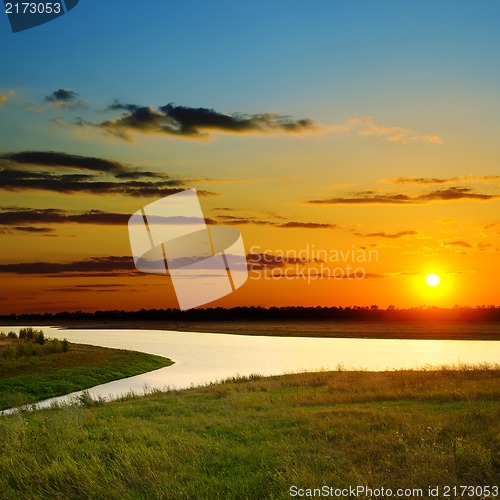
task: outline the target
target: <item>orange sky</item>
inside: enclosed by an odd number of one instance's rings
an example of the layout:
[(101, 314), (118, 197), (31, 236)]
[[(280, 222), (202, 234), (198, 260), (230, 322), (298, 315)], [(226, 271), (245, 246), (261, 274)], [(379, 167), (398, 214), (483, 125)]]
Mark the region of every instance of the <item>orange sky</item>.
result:
[[(287, 26), (277, 22), (283, 15), (272, 7), (257, 31), (258, 11), (245, 12), (246, 22), (235, 26), (228, 11), (228, 32), (219, 38), (204, 36), (206, 14), (192, 14), (198, 30), (193, 36), (204, 50), (167, 43), (167, 39), (182, 40), (181, 26), (173, 23), (166, 34), (154, 21), (135, 38), (95, 19), (95, 38), (88, 40), (88, 31), (80, 23), (89, 15), (84, 6), (48, 31), (33, 29), (30, 34), (5, 36), (7, 78), (0, 84), (0, 313), (177, 307), (170, 278), (139, 273), (134, 269), (127, 228), (128, 217), (147, 204), (182, 189), (197, 188), (207, 224), (230, 225), (240, 229), (253, 270), (243, 288), (207, 306), (261, 305), (348, 306), (499, 305), (500, 175), (498, 147), (499, 71), (490, 62), (498, 56), (499, 36), (490, 4), (481, 11), (462, 5), (452, 12), (440, 5), (431, 18), (417, 6), (400, 6), (383, 15), (367, 2), (364, 17), (349, 8), (324, 5), (325, 11), (290, 9)], [(47, 49), (55, 44), (61, 47), (61, 59), (44, 65), (30, 53), (34, 46)], [(428, 273), (440, 274), (441, 285), (433, 289), (424, 283)], [(298, 44), (289, 39), (294, 27), (310, 34)], [(62, 41), (70, 34), (74, 38), (72, 58)], [(270, 257), (265, 270), (262, 265), (260, 253)], [(104, 43), (108, 38), (121, 41), (111, 47)], [(337, 262), (332, 256), (343, 253), (348, 257)]]

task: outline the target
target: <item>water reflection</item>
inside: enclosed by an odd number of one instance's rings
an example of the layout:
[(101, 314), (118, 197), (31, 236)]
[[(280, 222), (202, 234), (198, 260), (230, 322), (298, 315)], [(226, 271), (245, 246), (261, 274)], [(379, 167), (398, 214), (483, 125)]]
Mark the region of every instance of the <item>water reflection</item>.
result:
[[(500, 358), (500, 341), (365, 339), (276, 337), (148, 330), (59, 330), (47, 327), (36, 327), (43, 330), (46, 337), (66, 338), (71, 342), (140, 351), (171, 358), (176, 364), (155, 371), (90, 388), (89, 393), (94, 397), (113, 398), (133, 391), (141, 394), (146, 386), (152, 389), (176, 388), (180, 389), (212, 382), (233, 376), (254, 374), (271, 375), (302, 371), (334, 370), (340, 367), (351, 369), (381, 370), (457, 364), (497, 363)], [(39, 406), (49, 406), (53, 400), (68, 401), (67, 396), (44, 401)], [(5, 331), (18, 331), (20, 327), (1, 327)]]

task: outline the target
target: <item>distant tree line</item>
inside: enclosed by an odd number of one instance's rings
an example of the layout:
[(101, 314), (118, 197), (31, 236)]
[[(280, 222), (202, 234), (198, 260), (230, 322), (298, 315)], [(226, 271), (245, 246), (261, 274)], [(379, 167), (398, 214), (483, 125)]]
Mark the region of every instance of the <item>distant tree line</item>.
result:
[(6, 324), (35, 323), (46, 324), (50, 323), (57, 324), (62, 321), (67, 322), (126, 322), (130, 321), (141, 322), (155, 321), (188, 322), (221, 321), (391, 321), (500, 321), (500, 307), (492, 305), (473, 307), (464, 307), (456, 306), (452, 308), (424, 307), (401, 309), (391, 306), (383, 309), (373, 305), (368, 307), (364, 306), (340, 307), (303, 307), (297, 306), (264, 308), (259, 306), (226, 308), (218, 307), (214, 308), (194, 309), (183, 311), (176, 309), (143, 309), (136, 311), (113, 310), (105, 311), (98, 310), (94, 312), (63, 312), (39, 314), (12, 314), (0, 316), (0, 322)]

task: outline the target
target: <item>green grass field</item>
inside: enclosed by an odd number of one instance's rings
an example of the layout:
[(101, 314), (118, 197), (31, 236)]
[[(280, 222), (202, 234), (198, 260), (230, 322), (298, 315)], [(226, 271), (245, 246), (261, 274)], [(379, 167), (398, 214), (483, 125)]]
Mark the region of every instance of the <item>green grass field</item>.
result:
[(498, 366), (424, 371), (366, 372), (342, 371), (288, 375), (282, 377), (238, 379), (202, 388), (154, 394), (101, 405), (87, 400), (85, 405), (22, 413), (0, 418), (0, 490), (4, 499), (90, 499), (267, 499), (290, 498), (290, 487), (312, 488), (326, 485), (338, 488), (361, 485), (390, 488), (422, 488), (427, 498), (427, 487), (438, 485), (498, 485), (500, 476), (500, 370)]
[(135, 375), (170, 365), (172, 361), (166, 358), (138, 352), (82, 345), (69, 343), (69, 351), (45, 355), (24, 355), (20, 357), (4, 357), (3, 353), (9, 349), (31, 346), (43, 349), (51, 344), (47, 342), (43, 346), (0, 335), (0, 410), (35, 402), (52, 397), (66, 394), (114, 380)]

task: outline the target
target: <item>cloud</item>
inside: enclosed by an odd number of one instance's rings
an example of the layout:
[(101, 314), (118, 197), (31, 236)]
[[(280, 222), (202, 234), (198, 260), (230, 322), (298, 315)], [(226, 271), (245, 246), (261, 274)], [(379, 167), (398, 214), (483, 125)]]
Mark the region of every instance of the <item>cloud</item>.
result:
[(99, 274), (117, 271), (126, 271), (133, 274), (135, 273), (135, 267), (132, 257), (128, 256), (111, 256), (109, 257), (94, 257), (84, 260), (65, 263), (54, 263), (44, 262), (24, 263), (0, 264), (0, 273), (10, 273), (22, 275), (33, 274), (43, 274), (60, 275), (78, 273), (93, 273), (98, 272)]
[(94, 123), (81, 119), (77, 120), (76, 124), (81, 127), (90, 126), (99, 128), (116, 137), (130, 141), (132, 132), (149, 134), (155, 133), (199, 139), (208, 137), (211, 132), (242, 133), (334, 133), (351, 132), (363, 136), (379, 136), (391, 142), (405, 143), (418, 142), (442, 144), (444, 139), (436, 134), (424, 135), (409, 129), (397, 126), (383, 125), (375, 122), (371, 116), (349, 118), (347, 122), (339, 124), (320, 125), (310, 118), (296, 119), (290, 116), (273, 113), (253, 114), (225, 114), (209, 108), (194, 108), (186, 106), (176, 106), (172, 103), (156, 108), (129, 103), (124, 103), (117, 100), (108, 107), (108, 111), (122, 111), (122, 116), (98, 123)]
[(15, 91), (11, 90), (7, 91), (0, 91), (0, 106), (2, 106), (4, 104), (14, 95)]
[[(161, 197), (176, 193), (186, 189), (186, 181), (172, 178), (167, 173), (150, 172), (111, 160), (93, 157), (87, 157), (59, 152), (27, 151), (0, 155), (0, 190), (17, 192), (30, 190), (47, 191), (70, 194), (74, 193), (100, 195), (122, 195), (136, 197)], [(198, 194), (202, 196), (214, 196), (215, 193), (199, 189)]]
[(60, 88), (49, 95), (45, 97), (45, 101), (49, 103), (52, 107), (75, 108), (80, 108), (86, 106), (86, 102), (78, 99), (78, 94), (72, 90)]
[(463, 241), (458, 240), (456, 241), (443, 241), (442, 244), (443, 246), (448, 247), (470, 248), (472, 248), (472, 246), (470, 243)]
[(389, 178), (385, 181), (397, 184), (412, 184), (421, 185), (444, 184), (451, 184), (473, 182), (492, 182), (500, 180), (500, 175), (486, 175), (484, 176), (468, 175), (466, 176), (446, 178), (401, 177)]
[(357, 232), (353, 234), (357, 236), (366, 237), (378, 237), (394, 239), (401, 238), (405, 238), (411, 236), (416, 236), (419, 234), (417, 231), (409, 230), (407, 231), (400, 231), (395, 233), (379, 232), (365, 233), (365, 234)]
[[(283, 222), (284, 217), (277, 214), (269, 214), (270, 218), (265, 219), (252, 216), (219, 215), (214, 219), (209, 219), (210, 223), (214, 224), (235, 225), (244, 225), (251, 224), (255, 225), (272, 226), (279, 228), (288, 229), (302, 228), (305, 229), (340, 229), (340, 226), (336, 224), (311, 222), (305, 222), (293, 221)], [(225, 209), (218, 208), (219, 209), (214, 209), (220, 211)]]
[(283, 228), (297, 228), (318, 229), (340, 229), (340, 227), (336, 224), (321, 223), (309, 222), (303, 222), (292, 221), (280, 224), (277, 224), (276, 227)]
[(498, 252), (498, 250), (495, 246), (490, 243), (486, 243), (482, 242), (475, 245), (470, 243), (463, 240), (441, 240), (440, 242), (442, 247), (451, 249), (456, 251), (460, 253), (468, 253), (478, 251), (491, 251)]
[(85, 170), (104, 172), (126, 172), (129, 167), (116, 161), (93, 157), (83, 156), (61, 152), (49, 151), (23, 151), (25, 152), (9, 153), (0, 156), (0, 160), (6, 160), (20, 166), (24, 165)]
[(306, 272), (295, 274), (291, 274), (287, 272), (281, 272), (275, 273), (273, 272), (269, 277), (273, 279), (278, 279), (282, 278), (289, 279), (298, 278), (310, 280), (323, 279), (328, 279), (343, 280), (341, 279), (356, 280), (374, 278), (386, 278), (388, 275), (373, 273), (364, 273), (363, 275), (341, 273), (333, 274), (335, 273), (324, 273), (313, 271), (315, 272)]
[(45, 235), (54, 231), (52, 228), (41, 227), (25, 226), (14, 226), (12, 227), (4, 228), (0, 229), (0, 234), (27, 233), (41, 234)]
[(156, 109), (148, 106), (142, 106), (134, 104), (125, 104), (116, 100), (107, 110), (124, 112), (121, 117), (94, 124), (82, 120), (78, 123), (82, 126), (89, 125), (96, 126), (109, 133), (124, 140), (131, 141), (130, 132), (147, 133), (152, 133), (195, 138), (208, 137), (210, 132), (242, 133), (274, 133), (278, 132), (293, 133), (301, 133), (316, 130), (317, 126), (311, 119), (294, 119), (289, 116), (272, 113), (248, 115), (244, 114), (226, 114), (207, 108), (195, 108), (184, 106), (175, 106), (172, 102)]
[[(122, 181), (118, 182), (114, 180), (102, 181), (94, 177), (86, 175), (60, 175), (43, 172), (25, 172), (5, 169), (0, 171), (0, 189), (13, 192), (33, 190), (70, 194), (75, 193), (97, 195), (109, 194), (116, 195), (123, 195), (135, 197), (160, 197), (174, 194), (183, 190), (183, 182), (178, 180), (157, 181), (153, 182), (147, 181)], [(197, 191), (201, 195), (213, 194), (206, 191)]]
[(289, 265), (306, 265), (313, 262), (320, 262), (319, 259), (310, 260), (305, 258), (289, 257), (281, 255), (275, 255), (271, 253), (249, 253), (247, 256), (247, 261), (249, 270), (257, 271), (260, 270), (266, 270), (278, 268), (283, 268)]
[(80, 213), (76, 213), (58, 209), (36, 209), (22, 208), (12, 209), (3, 206), (0, 210), (0, 225), (7, 226), (26, 224), (52, 224), (71, 223), (84, 224), (107, 225), (116, 225), (127, 224), (130, 214), (112, 213), (95, 210)]
[(435, 202), (444, 201), (475, 200), (486, 201), (499, 198), (499, 195), (476, 193), (471, 188), (454, 186), (446, 189), (440, 189), (416, 195), (412, 195), (397, 193), (384, 193), (380, 194), (373, 191), (367, 191), (356, 193), (350, 197), (341, 197), (311, 200), (307, 202), (311, 204), (334, 205), (382, 205), (386, 204), (399, 205), (406, 205), (425, 204)]
[(380, 136), (391, 142), (397, 142), (407, 144), (411, 142), (420, 142), (436, 144), (442, 144), (444, 141), (442, 137), (436, 134), (431, 134), (425, 135), (403, 127), (379, 124), (375, 122), (371, 116), (366, 116), (362, 117), (354, 117), (348, 120), (347, 127), (356, 131), (359, 135), (366, 136)]

